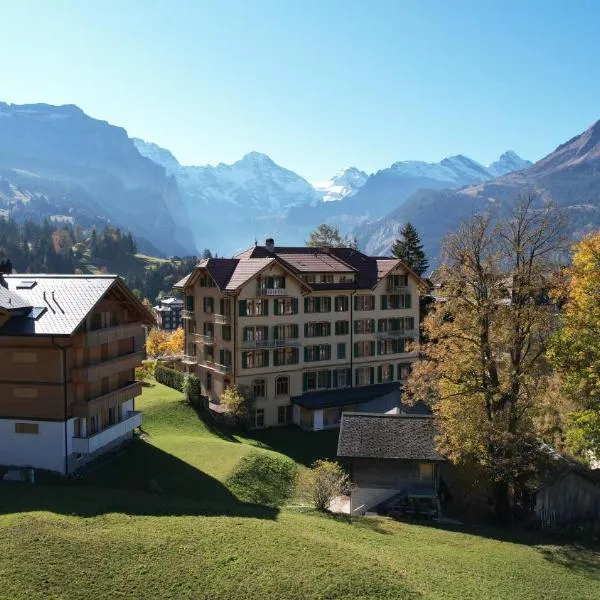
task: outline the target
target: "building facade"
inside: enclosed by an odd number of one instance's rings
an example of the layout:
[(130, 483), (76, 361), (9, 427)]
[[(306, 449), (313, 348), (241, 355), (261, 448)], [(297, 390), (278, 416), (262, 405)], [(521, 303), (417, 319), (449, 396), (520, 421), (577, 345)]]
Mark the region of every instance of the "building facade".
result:
[[(420, 278), (397, 259), (367, 256), (351, 248), (317, 248), (275, 247), (271, 239), (264, 246), (257, 246), (231, 259), (210, 259), (202, 261), (193, 272), (177, 284), (176, 288), (184, 292), (185, 363), (200, 377), (204, 394), (217, 404), (227, 385), (234, 384), (251, 388), (256, 404), (253, 426), (258, 427), (296, 423), (308, 429), (320, 429), (338, 426), (342, 407), (337, 401), (327, 414), (327, 392), (348, 388), (366, 388), (388, 382), (401, 382), (406, 379), (417, 356)], [(323, 402), (306, 406), (304, 395), (323, 392)]]
[(7, 466), (32, 467), (69, 474), (102, 453), (132, 437), (134, 428), (141, 424), (141, 414), (135, 410), (134, 398), (141, 393), (141, 384), (135, 380), (135, 369), (144, 357), (144, 326), (152, 323), (152, 316), (117, 276), (35, 275), (0, 275), (0, 464)]
[(159, 328), (168, 331), (173, 331), (183, 326), (181, 313), (182, 313), (184, 303), (181, 298), (173, 297), (164, 297), (159, 300), (157, 305), (153, 307), (156, 315), (156, 323)]

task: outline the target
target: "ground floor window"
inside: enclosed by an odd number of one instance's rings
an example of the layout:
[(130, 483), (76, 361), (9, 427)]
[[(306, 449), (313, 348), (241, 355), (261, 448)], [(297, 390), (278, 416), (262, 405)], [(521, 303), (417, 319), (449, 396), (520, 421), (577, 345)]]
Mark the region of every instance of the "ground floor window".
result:
[(276, 395), (281, 396), (285, 396), (289, 395), (289, 378), (286, 376), (276, 378)]
[(286, 425), (292, 423), (293, 415), (293, 407), (290, 405), (283, 406), (278, 406), (278, 425)]
[(262, 398), (266, 397), (266, 383), (265, 379), (255, 379), (252, 386), (254, 398)]
[(254, 423), (255, 427), (259, 428), (264, 427), (265, 423), (264, 418), (264, 409), (256, 409), (254, 412)]
[(408, 379), (409, 376), (411, 371), (411, 367), (412, 367), (411, 363), (402, 363), (398, 364), (398, 379), (402, 381)]

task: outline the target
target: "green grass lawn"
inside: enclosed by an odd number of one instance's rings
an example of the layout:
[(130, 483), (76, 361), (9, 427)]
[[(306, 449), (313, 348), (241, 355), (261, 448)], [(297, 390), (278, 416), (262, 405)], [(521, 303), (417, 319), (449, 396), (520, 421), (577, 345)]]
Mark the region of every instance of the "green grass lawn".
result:
[(460, 528), (454, 531), (428, 525), (399, 523), (387, 519), (335, 517), (287, 508), (276, 508), (242, 503), (227, 487), (228, 476), (241, 457), (251, 452), (283, 453), (305, 466), (320, 455), (331, 455), (335, 449), (335, 435), (330, 432), (306, 434), (292, 428), (236, 436), (207, 426), (171, 389), (158, 385), (146, 388), (135, 407), (145, 411), (144, 430), (148, 436), (85, 473), (83, 477), (66, 485), (40, 486), (1, 485), (0, 493), (0, 599), (76, 598), (141, 598), (252, 599), (261, 600), (450, 598), (529, 599), (600, 599), (600, 552), (581, 546), (551, 543), (532, 534), (513, 534), (490, 528)]

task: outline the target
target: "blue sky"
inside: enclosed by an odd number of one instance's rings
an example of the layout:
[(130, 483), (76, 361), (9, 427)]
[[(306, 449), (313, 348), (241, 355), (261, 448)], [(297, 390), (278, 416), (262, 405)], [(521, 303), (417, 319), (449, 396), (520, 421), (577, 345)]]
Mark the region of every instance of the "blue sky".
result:
[(131, 136), (139, 136), (169, 148), (183, 164), (233, 162), (252, 149), (266, 153), (279, 163), (312, 180), (327, 178), (340, 167), (353, 165), (371, 172), (403, 159), (437, 160), (460, 152), (487, 164), (509, 147), (528, 159), (537, 160), (600, 118), (600, 1), (512, 0), (317, 1), (305, 0), (190, 1), (128, 0), (116, 1), (0, 0), (0, 100), (15, 103), (77, 104), (90, 115), (125, 127)]

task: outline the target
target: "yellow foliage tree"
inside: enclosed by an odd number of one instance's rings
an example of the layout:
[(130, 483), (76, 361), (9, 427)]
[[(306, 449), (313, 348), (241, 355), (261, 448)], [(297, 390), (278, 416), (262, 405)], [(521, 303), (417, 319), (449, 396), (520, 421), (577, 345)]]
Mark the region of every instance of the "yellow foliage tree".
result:
[(568, 271), (567, 300), (563, 310), (561, 331), (553, 338), (548, 354), (563, 378), (563, 393), (575, 403), (579, 409), (569, 415), (567, 437), (567, 447), (575, 454), (588, 459), (590, 452), (600, 455), (600, 232), (595, 232), (587, 236), (573, 247), (572, 266)]
[(175, 356), (183, 353), (184, 339), (184, 333), (182, 328), (179, 328), (175, 331), (170, 333), (166, 331), (156, 328), (152, 328), (148, 334), (146, 341), (146, 351), (148, 356), (152, 358), (157, 358), (163, 356)]

